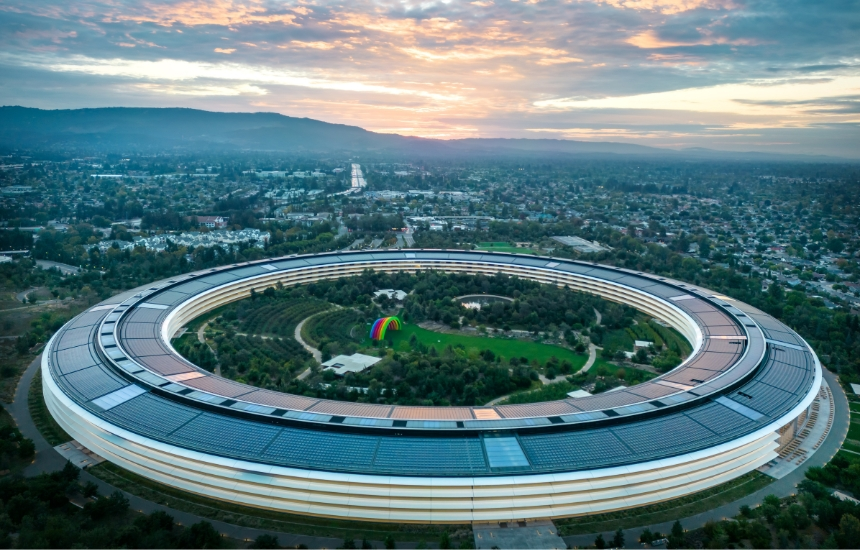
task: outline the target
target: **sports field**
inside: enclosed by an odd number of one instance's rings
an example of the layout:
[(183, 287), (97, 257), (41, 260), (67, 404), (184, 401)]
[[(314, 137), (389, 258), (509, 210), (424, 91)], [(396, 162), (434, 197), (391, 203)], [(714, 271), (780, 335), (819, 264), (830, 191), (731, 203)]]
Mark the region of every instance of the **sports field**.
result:
[(541, 365), (554, 356), (560, 361), (569, 360), (573, 366), (574, 372), (580, 369), (586, 362), (587, 356), (559, 346), (519, 340), (447, 334), (430, 331), (412, 324), (407, 324), (399, 331), (389, 331), (386, 339), (391, 338), (394, 348), (405, 351), (409, 349), (409, 342), (413, 334), (422, 343), (428, 346), (435, 346), (439, 353), (449, 345), (455, 347), (462, 345), (468, 353), (477, 353), (483, 350), (488, 349), (505, 359), (513, 357), (525, 357), (530, 360), (537, 360)]

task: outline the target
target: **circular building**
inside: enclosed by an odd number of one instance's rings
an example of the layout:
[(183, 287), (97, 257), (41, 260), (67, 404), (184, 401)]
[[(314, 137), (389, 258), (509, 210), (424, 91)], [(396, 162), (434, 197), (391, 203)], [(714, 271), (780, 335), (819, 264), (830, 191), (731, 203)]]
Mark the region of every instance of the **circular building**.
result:
[[(80, 443), (110, 461), (141, 476), (200, 495), (267, 509), (359, 520), (450, 523), (563, 517), (604, 512), (662, 501), (716, 486), (768, 463), (802, 429), (821, 384), (821, 366), (813, 350), (791, 329), (759, 310), (705, 289), (648, 274), (588, 263), (526, 255), (436, 250), (401, 250), (290, 256), (190, 273), (115, 296), (79, 315), (54, 335), (43, 353), (42, 378), (47, 406), (58, 423)], [(520, 405), (472, 407), (412, 407), (337, 402), (264, 390), (221, 378), (186, 361), (170, 346), (170, 338), (190, 320), (217, 307), (279, 283), (288, 286), (359, 274), (366, 269), (391, 272), (428, 270), (489, 275), (501, 273), (589, 293), (629, 305), (671, 325), (689, 340), (694, 350), (683, 364), (666, 374), (637, 386), (584, 398)]]

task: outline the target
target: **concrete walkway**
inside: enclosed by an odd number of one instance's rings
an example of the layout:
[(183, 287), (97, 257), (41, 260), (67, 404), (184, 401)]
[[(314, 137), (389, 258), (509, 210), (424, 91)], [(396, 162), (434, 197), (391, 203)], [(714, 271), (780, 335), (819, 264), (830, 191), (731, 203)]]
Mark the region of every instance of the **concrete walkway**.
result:
[(205, 337), (205, 331), (208, 325), (208, 321), (202, 324), (199, 328), (197, 332), (197, 336), (198, 342), (207, 346), (215, 358), (216, 360), (216, 364), (214, 373), (218, 376), (221, 376), (221, 366), (217, 354), (210, 344), (207, 341)]
[(596, 360), (596, 351), (598, 348), (593, 344), (589, 342), (589, 355), (588, 359), (578, 373), (583, 373), (587, 372), (592, 367)]
[[(848, 402), (835, 374), (824, 369), (824, 376), (832, 391), (835, 410), (834, 421), (828, 436), (816, 452), (791, 473), (752, 494), (730, 503), (696, 515), (684, 518), (678, 518), (685, 529), (693, 529), (701, 527), (708, 521), (718, 521), (738, 515), (741, 505), (753, 507), (760, 504), (765, 496), (773, 494), (779, 497), (786, 497), (796, 492), (796, 485), (805, 479), (805, 472), (811, 467), (824, 465), (829, 462), (840, 448), (847, 434), (850, 420)], [(566, 543), (571, 547), (593, 546), (597, 533), (583, 535), (572, 535), (563, 537)], [(638, 538), (645, 526), (624, 530), (626, 548), (640, 548)], [(653, 532), (670, 533), (673, 521), (647, 526)], [(603, 532), (604, 538), (613, 533)]]
[[(301, 332), (305, 323), (313, 317), (324, 312), (320, 312), (303, 319), (296, 327), (294, 333), (295, 340), (307, 351), (312, 354), (315, 361), (320, 364), (322, 363), (322, 356), (321, 351), (313, 347), (302, 338)], [(311, 368), (309, 367), (299, 374), (296, 378), (298, 380), (303, 380), (311, 374)]]
[(305, 323), (313, 317), (319, 314), (319, 312), (304, 319), (299, 323), (297, 325), (294, 332), (294, 336), (297, 342), (307, 351), (311, 354), (318, 363), (322, 363), (322, 356), (320, 351), (309, 344), (302, 338), (301, 332)]
[[(209, 521), (217, 531), (228, 537), (244, 541), (251, 541), (264, 534), (276, 536), (283, 547), (294, 547), (302, 543), (310, 548), (335, 548), (343, 544), (343, 537), (323, 537), (299, 535), (275, 531), (245, 527), (206, 518), (164, 506), (120, 490), (129, 501), (130, 508), (147, 514), (159, 510), (170, 514), (178, 524), (187, 526), (202, 521)], [(35, 374), (40, 366), (41, 355), (30, 364), (19, 382), (13, 403), (7, 408), (24, 436), (33, 440), (36, 448), (36, 456), (33, 463), (25, 469), (25, 475), (30, 476), (61, 470), (67, 462), (44, 438), (38, 430), (30, 415), (27, 401), (29, 388)], [(100, 494), (108, 495), (119, 489), (107, 483), (83, 470), (80, 475), (80, 481), (91, 481), (99, 487)], [(398, 543), (397, 548), (415, 548), (418, 543)], [(371, 541), (375, 548), (383, 548), (385, 544), (381, 540)], [(346, 531), (342, 536), (353, 536)]]

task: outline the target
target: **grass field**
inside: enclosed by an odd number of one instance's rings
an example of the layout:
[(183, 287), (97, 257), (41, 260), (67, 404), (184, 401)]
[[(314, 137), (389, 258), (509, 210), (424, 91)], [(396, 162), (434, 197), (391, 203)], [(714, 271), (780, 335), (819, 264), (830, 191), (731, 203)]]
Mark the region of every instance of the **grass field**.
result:
[(851, 440), (847, 440), (843, 444), (843, 449), (855, 452), (856, 453), (860, 453), (860, 443)]
[(483, 242), (477, 244), (476, 249), (492, 252), (505, 252), (510, 253), (533, 254), (538, 253), (534, 250), (529, 248), (519, 248), (508, 243), (504, 242)]
[(582, 367), (587, 360), (587, 356), (568, 349), (553, 345), (507, 339), (447, 334), (430, 331), (413, 324), (403, 326), (402, 330), (389, 332), (394, 348), (405, 351), (409, 349), (409, 341), (414, 333), (418, 341), (428, 346), (435, 346), (439, 353), (449, 345), (453, 347), (461, 345), (465, 348), (467, 353), (477, 353), (482, 350), (489, 349), (498, 356), (508, 359), (512, 357), (526, 357), (530, 360), (534, 359), (542, 364), (554, 356), (560, 361), (567, 360), (571, 362), (574, 372)]
[(850, 423), (848, 432), (847, 437), (849, 439), (856, 440), (860, 440), (860, 423), (856, 422), (852, 420)]

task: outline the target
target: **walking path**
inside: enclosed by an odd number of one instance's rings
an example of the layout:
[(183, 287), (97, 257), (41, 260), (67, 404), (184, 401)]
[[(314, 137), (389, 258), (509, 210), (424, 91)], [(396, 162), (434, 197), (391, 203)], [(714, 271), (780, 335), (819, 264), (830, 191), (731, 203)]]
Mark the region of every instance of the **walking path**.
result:
[(322, 355), (320, 351), (309, 344), (302, 338), (301, 332), (304, 325), (307, 321), (316, 315), (318, 315), (318, 313), (304, 319), (299, 323), (297, 325), (294, 332), (294, 337), (305, 350), (312, 354), (314, 358), (318, 363), (322, 363)]
[[(840, 448), (847, 434), (850, 421), (848, 401), (835, 375), (824, 369), (824, 376), (832, 391), (832, 403), (835, 409), (834, 419), (830, 432), (825, 440), (813, 455), (808, 458), (802, 465), (787, 475), (756, 492), (733, 502), (693, 516), (679, 519), (685, 529), (693, 529), (701, 527), (708, 521), (718, 521), (738, 515), (742, 505), (753, 507), (760, 504), (766, 495), (773, 494), (779, 497), (787, 497), (796, 492), (796, 485), (805, 479), (805, 472), (811, 467), (824, 465), (829, 462)], [(593, 546), (597, 533), (583, 535), (574, 535), (562, 537), (570, 547)], [(623, 530), (627, 548), (639, 548), (638, 538), (645, 526)], [(675, 520), (646, 526), (654, 532), (669, 533)], [(613, 533), (603, 532), (605, 538)]]
[(202, 324), (199, 328), (197, 332), (197, 336), (198, 342), (207, 346), (215, 358), (216, 362), (215, 371), (214, 371), (217, 376), (221, 376), (221, 368), (220, 361), (218, 361), (218, 355), (212, 347), (207, 341), (205, 337), (205, 330), (208, 325), (208, 321)]
[[(301, 332), (305, 323), (313, 317), (324, 312), (318, 312), (304, 319), (297, 324), (294, 333), (295, 340), (307, 351), (312, 354), (315, 361), (320, 364), (322, 363), (322, 355), (320, 350), (310, 345), (302, 337)], [(312, 371), (310, 367), (306, 369), (296, 377), (298, 380), (302, 380), (308, 377)]]
[(596, 353), (597, 347), (593, 344), (589, 342), (589, 355), (588, 359), (584, 365), (580, 370), (579, 373), (584, 373), (588, 371), (594, 363), (596, 359)]
[(35, 291), (39, 289), (38, 288), (34, 287), (21, 292), (20, 292), (15, 295), (15, 299), (20, 302), (25, 303), (26, 303), (27, 297), (30, 293)]

